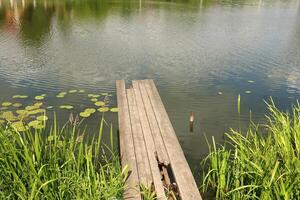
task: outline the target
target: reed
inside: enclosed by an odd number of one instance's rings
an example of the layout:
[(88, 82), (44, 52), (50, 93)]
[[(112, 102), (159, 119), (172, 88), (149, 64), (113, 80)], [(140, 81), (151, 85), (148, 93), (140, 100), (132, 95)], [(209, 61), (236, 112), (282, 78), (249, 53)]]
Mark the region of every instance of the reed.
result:
[(212, 191), (217, 199), (259, 199), (263, 200), (280, 199), (300, 199), (300, 108), (299, 104), (293, 106), (292, 112), (283, 112), (279, 111), (272, 100), (268, 105), (269, 114), (266, 116), (267, 120), (267, 125), (256, 125), (252, 123), (246, 133), (233, 130), (226, 134), (228, 141), (225, 145), (217, 145), (213, 137), (209, 149), (210, 153), (202, 163), (205, 168), (201, 188), (204, 193)]
[(59, 129), (54, 119), (53, 127), (34, 131), (30, 130), (23, 132), (19, 132), (9, 125), (0, 128), (0, 199), (103, 199), (122, 199), (125, 179), (127, 175), (126, 170), (122, 171), (118, 156), (111, 148), (101, 145), (101, 140), (103, 128), (106, 124), (103, 118), (100, 123), (99, 133), (95, 133), (94, 137), (90, 139), (87, 138), (84, 132), (79, 126), (69, 123)]

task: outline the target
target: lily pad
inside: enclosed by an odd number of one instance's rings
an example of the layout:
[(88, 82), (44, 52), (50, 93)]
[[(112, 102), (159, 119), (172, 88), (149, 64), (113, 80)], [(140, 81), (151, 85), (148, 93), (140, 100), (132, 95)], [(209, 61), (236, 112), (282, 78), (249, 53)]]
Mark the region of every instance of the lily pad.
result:
[(74, 89), (75, 90), (69, 90), (69, 93), (76, 93), (78, 91)]
[(73, 109), (73, 106), (71, 105), (61, 105), (60, 108), (63, 109)]
[(17, 120), (16, 115), (15, 117), (12, 111), (6, 111), (1, 114), (3, 115), (0, 115), (0, 118), (6, 119), (8, 121), (13, 121)]
[(96, 98), (92, 98), (91, 101), (93, 102), (97, 102), (99, 100)]
[(17, 110), (16, 113), (20, 115), (24, 115), (28, 113), (28, 111), (26, 110)]
[(248, 83), (255, 83), (255, 81), (253, 80), (248, 80)]
[(38, 120), (35, 120), (30, 122), (27, 124), (31, 127), (36, 126), (42, 123)]
[(247, 94), (253, 93), (250, 91), (245, 91), (246, 95)]
[(87, 112), (80, 112), (80, 116), (85, 118), (90, 117), (91, 114)]
[(44, 115), (40, 116), (39, 115), (36, 119), (40, 121), (44, 121), (48, 120), (48, 117)]
[(95, 105), (98, 106), (104, 106), (105, 104), (105, 102), (101, 101), (95, 102)]
[(29, 97), (26, 95), (15, 95), (11, 98), (18, 99), (24, 99)]
[(37, 110), (32, 110), (28, 112), (28, 115), (35, 115), (39, 113), (45, 113), (45, 109), (35, 109)]
[(101, 93), (101, 95), (106, 96), (109, 94), (107, 93)]
[(26, 106), (25, 109), (29, 111), (32, 110), (36, 109), (36, 106)]
[(38, 120), (36, 120), (29, 122), (28, 125), (33, 128), (36, 129), (41, 129), (45, 127), (45, 126), (42, 122)]
[(24, 125), (22, 121), (18, 121), (11, 124), (11, 126), (19, 132), (22, 132), (27, 130), (28, 128), (28, 127)]
[(3, 101), (2, 106), (7, 107), (13, 104), (10, 102), (4, 102)]
[(84, 91), (86, 90), (81, 89), (77, 92), (82, 93), (86, 92)]
[(33, 105), (37, 108), (38, 108), (42, 106), (44, 104), (41, 102), (37, 102)]
[(92, 113), (96, 112), (96, 109), (92, 108), (87, 108), (87, 110), (86, 108), (84, 112), (92, 114)]
[(44, 94), (39, 95), (45, 97), (48, 95)]
[(47, 109), (52, 109), (54, 107), (52, 106), (48, 106)]
[(36, 96), (35, 99), (38, 100), (43, 100), (44, 98), (44, 96), (43, 96), (39, 95), (41, 96)]
[(117, 108), (111, 108), (110, 111), (113, 112), (118, 112), (120, 110)]
[(96, 109), (100, 112), (105, 112), (109, 111), (109, 108), (107, 107), (100, 107), (102, 108)]
[(22, 106), (22, 104), (20, 103), (15, 103), (11, 106), (18, 108)]
[(55, 97), (60, 98), (64, 98), (67, 93), (65, 92), (61, 92)]
[(88, 94), (88, 97), (95, 98), (101, 97), (99, 96), (101, 95), (96, 94)]

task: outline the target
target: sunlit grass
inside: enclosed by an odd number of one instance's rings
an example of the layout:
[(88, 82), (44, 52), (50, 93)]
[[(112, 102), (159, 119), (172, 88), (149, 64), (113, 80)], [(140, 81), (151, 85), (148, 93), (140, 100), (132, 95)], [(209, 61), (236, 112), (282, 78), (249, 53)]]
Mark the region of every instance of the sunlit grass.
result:
[[(59, 129), (56, 123), (52, 124), (52, 128), (32, 131), (19, 132), (9, 125), (0, 128), (0, 199), (103, 199), (122, 199), (125, 179), (127, 172), (122, 170), (117, 154), (109, 147), (101, 145), (101, 139), (104, 126), (109, 126), (103, 118), (100, 123), (100, 127), (93, 138), (87, 139), (83, 129), (73, 123), (69, 123)], [(112, 136), (112, 130), (109, 134)]]
[(269, 113), (266, 117), (268, 122), (267, 125), (256, 125), (252, 124), (246, 134), (239, 131), (231, 130), (231, 133), (226, 134), (228, 138), (228, 145), (222, 146), (215, 143), (214, 138), (212, 138), (212, 142), (209, 146), (210, 153), (202, 163), (205, 168), (205, 172), (203, 176), (201, 188), (203, 192), (211, 192), (215, 194), (216, 199), (259, 199), (263, 200), (268, 199), (300, 199), (300, 105), (294, 106), (291, 113), (278, 111), (272, 100), (268, 105)]

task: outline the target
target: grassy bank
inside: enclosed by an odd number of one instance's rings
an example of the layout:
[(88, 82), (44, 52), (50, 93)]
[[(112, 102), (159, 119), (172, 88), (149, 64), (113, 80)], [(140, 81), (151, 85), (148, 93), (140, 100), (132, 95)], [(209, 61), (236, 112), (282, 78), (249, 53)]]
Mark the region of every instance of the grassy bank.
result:
[(87, 139), (83, 129), (71, 122), (59, 129), (55, 123), (49, 128), (32, 131), (18, 132), (15, 128), (8, 125), (0, 128), (0, 199), (102, 199), (122, 199), (124, 180), (127, 172), (122, 172), (118, 157), (107, 147), (101, 145), (101, 139), (105, 122), (103, 118), (100, 124), (99, 133), (97, 130), (93, 139)]
[(213, 137), (210, 147), (210, 153), (202, 163), (205, 169), (201, 188), (203, 192), (213, 193), (216, 199), (259, 199), (263, 200), (280, 199), (300, 199), (300, 105), (294, 106), (291, 113), (281, 112), (275, 107), (273, 101), (268, 107), (270, 113), (266, 116), (268, 123), (265, 125), (256, 125), (252, 124), (247, 132), (243, 133), (239, 131), (231, 130), (231, 132), (226, 134), (228, 141), (224, 146), (215, 144)]

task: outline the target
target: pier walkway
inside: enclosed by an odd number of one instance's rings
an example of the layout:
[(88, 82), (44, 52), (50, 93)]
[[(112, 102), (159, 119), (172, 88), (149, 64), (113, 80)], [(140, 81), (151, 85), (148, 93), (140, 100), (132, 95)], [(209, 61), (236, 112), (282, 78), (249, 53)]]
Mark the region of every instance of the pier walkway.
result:
[(153, 80), (140, 80), (132, 81), (132, 85), (127, 90), (123, 80), (116, 81), (117, 91), (117, 97), (119, 112), (118, 116), (119, 124), (119, 130), (120, 150), (123, 167), (127, 166), (129, 170), (128, 176), (126, 182), (126, 187), (124, 195), (124, 199), (140, 200), (142, 197), (141, 192), (146, 190), (155, 192), (157, 199), (162, 200), (178, 199), (185, 200), (202, 200), (195, 181), (182, 150), (163, 104)]

